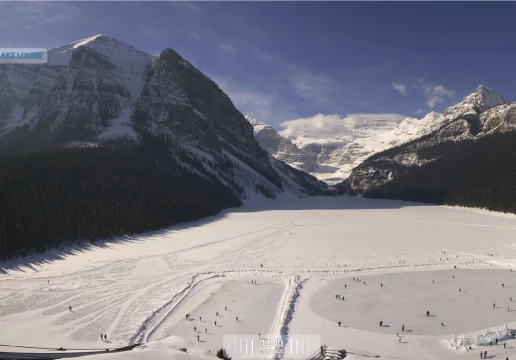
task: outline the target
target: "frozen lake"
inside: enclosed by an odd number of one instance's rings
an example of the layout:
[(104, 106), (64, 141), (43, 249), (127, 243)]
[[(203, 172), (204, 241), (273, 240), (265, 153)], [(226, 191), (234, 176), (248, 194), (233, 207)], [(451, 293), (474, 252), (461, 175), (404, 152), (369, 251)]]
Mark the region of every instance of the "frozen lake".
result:
[[(516, 268), (516, 216), (473, 210), (344, 197), (340, 198), (312, 198), (295, 201), (270, 201), (259, 207), (250, 205), (190, 224), (142, 236), (129, 237), (88, 247), (76, 247), (0, 264), (0, 323), (10, 331), (0, 331), (0, 343), (13, 345), (95, 348), (106, 346), (99, 334), (108, 334), (110, 346), (152, 341), (171, 335), (169, 345), (182, 343), (173, 336), (178, 335), (208, 357), (221, 346), (222, 336), (229, 334), (318, 334), (327, 345), (372, 355), (402, 359), (461, 359), (474, 354), (448, 347), (447, 337), (481, 331), (487, 334), (506, 323), (516, 329), (516, 312), (507, 312), (510, 296), (516, 297), (515, 274), (508, 269)], [(499, 357), (516, 356), (512, 340), (507, 349), (500, 346), (488, 350)], [(202, 342), (197, 342), (194, 329), (201, 315), (207, 324), (198, 323)], [(401, 345), (396, 335), (404, 323), (407, 329)], [(216, 310), (221, 314), (219, 327), (214, 326)], [(191, 313), (196, 321), (185, 321), (185, 313)], [(335, 299), (336, 293), (345, 296), (345, 301)], [(351, 281), (357, 276), (367, 284)], [(380, 319), (390, 327), (378, 327)], [(425, 317), (428, 309), (435, 317)], [(257, 280), (259, 285), (250, 285), (251, 280)], [(345, 327), (337, 328), (339, 319)]]

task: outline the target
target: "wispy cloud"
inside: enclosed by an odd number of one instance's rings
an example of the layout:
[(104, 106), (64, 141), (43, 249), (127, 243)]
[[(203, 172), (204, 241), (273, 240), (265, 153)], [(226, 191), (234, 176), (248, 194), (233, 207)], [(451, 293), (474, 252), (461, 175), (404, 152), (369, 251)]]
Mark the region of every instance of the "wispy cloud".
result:
[(452, 98), (455, 94), (455, 91), (447, 88), (441, 85), (429, 84), (430, 85), (425, 85), (424, 90), (426, 98), (426, 103), (429, 108), (432, 109), (434, 108), (436, 104), (444, 102), (446, 97)]
[(223, 44), (219, 44), (218, 49), (222, 52), (231, 55), (236, 55), (238, 54), (238, 50), (235, 46), (225, 43), (221, 43)]
[(138, 30), (140, 34), (146, 37), (153, 38), (157, 37), (162, 36), (162, 33), (156, 26), (147, 24), (143, 24), (138, 26)]
[(340, 85), (340, 83), (332, 77), (322, 74), (318, 74), (292, 67), (289, 69), (290, 75), (288, 80), (291, 87), (297, 95), (305, 99), (312, 100), (318, 105), (350, 104), (358, 106), (371, 108), (372, 106), (366, 102), (355, 100), (350, 94), (351, 90)]
[(365, 122), (377, 120), (386, 120), (398, 123), (407, 118), (405, 115), (397, 114), (348, 114), (344, 117), (338, 114), (320, 114), (322, 113), (306, 118), (301, 118), (282, 122), (280, 126), (285, 130), (281, 130), (281, 134), (288, 137), (291, 134), (296, 134), (297, 136), (312, 137), (319, 139), (346, 140), (350, 133), (354, 131)]
[(188, 38), (193, 39), (197, 41), (200, 39), (200, 35), (196, 32), (195, 31), (191, 31), (188, 36)]
[(233, 80), (231, 76), (225, 79), (213, 77), (213, 79), (219, 86), (230, 98), (238, 109), (245, 115), (247, 115), (270, 124), (275, 124), (281, 120), (295, 117), (299, 115), (294, 113), (289, 105), (285, 105), (280, 99), (278, 92), (273, 88), (268, 91), (257, 89), (256, 84), (251, 85)]
[(422, 109), (420, 108), (416, 110), (415, 109), (414, 114), (419, 115), (424, 113), (425, 111)]
[(403, 95), (406, 95), (406, 88), (405, 84), (401, 83), (397, 83), (393, 82), (392, 85), (393, 89)]
[[(455, 90), (449, 89), (442, 85), (426, 82), (425, 78), (421, 77), (417, 77), (409, 80), (404, 83), (393, 82), (392, 85), (393, 89), (403, 95), (408, 95), (413, 92), (417, 92), (422, 93), (425, 99), (425, 103), (431, 110), (438, 104), (444, 102), (448, 98), (452, 98), (455, 94)], [(420, 113), (424, 112), (421, 108), (416, 111), (422, 110)]]
[(289, 81), (292, 88), (298, 96), (307, 99), (315, 100), (318, 104), (329, 104), (333, 103), (334, 94), (338, 93), (340, 89), (338, 83), (333, 78), (322, 75), (316, 75), (306, 71), (298, 72), (291, 75)]
[(13, 11), (17, 16), (19, 21), (25, 23), (30, 27), (35, 24), (54, 24), (69, 23), (75, 21), (81, 14), (81, 8), (73, 4), (67, 3), (35, 2), (18, 3), (14, 6)]

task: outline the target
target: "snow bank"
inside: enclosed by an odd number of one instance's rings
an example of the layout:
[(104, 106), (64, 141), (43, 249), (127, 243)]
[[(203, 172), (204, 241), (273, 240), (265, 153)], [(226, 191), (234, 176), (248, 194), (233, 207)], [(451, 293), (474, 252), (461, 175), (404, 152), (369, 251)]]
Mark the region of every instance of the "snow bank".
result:
[(511, 331), (507, 326), (505, 323), (504, 326), (500, 328), (494, 328), (474, 333), (459, 335), (453, 335), (453, 337), (443, 340), (452, 348), (458, 350), (467, 350), (470, 346), (473, 348), (490, 345), (490, 343), (495, 344), (497, 338), (500, 343), (511, 338), (512, 338)]

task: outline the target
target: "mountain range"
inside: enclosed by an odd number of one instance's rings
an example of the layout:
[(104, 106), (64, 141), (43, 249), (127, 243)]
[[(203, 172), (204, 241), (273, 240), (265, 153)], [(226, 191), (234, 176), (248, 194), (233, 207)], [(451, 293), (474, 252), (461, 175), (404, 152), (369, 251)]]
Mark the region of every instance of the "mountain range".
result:
[(99, 35), (56, 48), (48, 51), (48, 63), (40, 65), (13, 64), (0, 66), (0, 80), (3, 85), (0, 91), (0, 154), (51, 148), (58, 146), (112, 146), (139, 149), (145, 140), (162, 143), (180, 172), (187, 171), (200, 177), (213, 179), (230, 188), (242, 199), (259, 195), (273, 198), (285, 192), (298, 196), (324, 194), (329, 190), (326, 184), (273, 158), (255, 140), (252, 126), (235, 107), (229, 97), (209, 78), (173, 50), (167, 49), (154, 56), (106, 35)]
[[(457, 104), (447, 108), (441, 116), (434, 120), (424, 135), (405, 143), (375, 154), (354, 168), (348, 179), (340, 185), (344, 192), (348, 189), (364, 194), (377, 188), (400, 176), (404, 172), (411, 168), (419, 168), (426, 164), (433, 162), (448, 154), (441, 152), (442, 147), (437, 146), (446, 143), (457, 143), (467, 140), (475, 141), (489, 135), (505, 133), (516, 129), (516, 103), (510, 102), (491, 89), (485, 86), (479, 86), (475, 91)], [(490, 156), (487, 152), (484, 156)]]
[(247, 117), (248, 121), (253, 125), (256, 139), (272, 156), (294, 167), (308, 172), (319, 179), (332, 184), (340, 183), (350, 175), (353, 168), (373, 154), (422, 136), (432, 131), (437, 124), (437, 119), (442, 115), (432, 111), (421, 119), (411, 118), (405, 118), (394, 115), (375, 116), (369, 115), (352, 115), (342, 119), (333, 119), (324, 123), (323, 127), (303, 124), (303, 120), (288, 121), (282, 124), (286, 128), (277, 132), (273, 127), (253, 118)]

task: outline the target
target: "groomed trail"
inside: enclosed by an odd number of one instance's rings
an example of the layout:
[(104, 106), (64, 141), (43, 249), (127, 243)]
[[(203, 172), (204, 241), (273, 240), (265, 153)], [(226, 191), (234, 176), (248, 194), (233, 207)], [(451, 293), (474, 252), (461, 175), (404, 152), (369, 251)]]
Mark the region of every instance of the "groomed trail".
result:
[[(193, 223), (150, 234), (102, 243), (97, 246), (72, 248), (0, 264), (0, 344), (48, 347), (91, 348), (121, 346), (136, 342), (151, 342), (167, 336), (179, 336), (194, 343), (196, 348), (214, 351), (220, 349), (222, 336), (230, 334), (263, 334), (269, 336), (284, 334), (319, 334), (324, 343), (335, 348), (347, 348), (359, 353), (399, 359), (461, 359), (476, 356), (482, 346), (474, 339), (486, 339), (492, 334), (501, 334), (505, 322), (509, 330), (516, 327), (516, 311), (507, 311), (512, 296), (516, 310), (516, 273), (509, 270), (516, 265), (516, 216), (402, 202), (344, 198), (311, 198), (295, 201), (273, 201), (262, 207), (248, 206)], [(498, 357), (516, 356), (516, 340), (508, 340), (507, 350), (500, 346), (488, 349), (489, 353)], [(401, 342), (396, 334), (404, 322), (411, 331), (404, 334)], [(437, 318), (432, 322), (422, 314), (430, 306)], [(462, 294), (449, 277), (460, 274)], [(381, 317), (389, 327), (377, 328)], [(347, 300), (336, 300), (335, 294), (345, 296)], [(108, 334), (107, 342), (100, 339), (100, 334)], [(192, 319), (186, 320), (186, 313), (192, 314)]]

